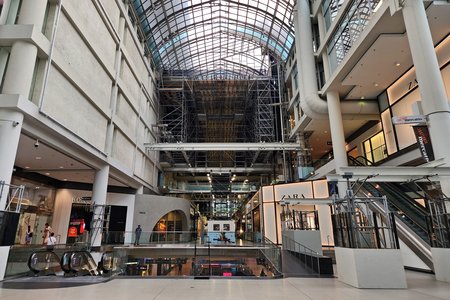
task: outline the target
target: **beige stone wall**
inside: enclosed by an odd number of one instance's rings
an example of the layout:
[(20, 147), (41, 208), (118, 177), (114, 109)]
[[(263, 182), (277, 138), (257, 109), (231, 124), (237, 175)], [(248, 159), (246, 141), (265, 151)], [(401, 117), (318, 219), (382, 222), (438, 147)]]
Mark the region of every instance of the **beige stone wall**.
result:
[(127, 9), (121, 0), (80, 0), (78, 1), (64, 1), (60, 16), (56, 19), (57, 3), (50, 3), (46, 23), (43, 28), (45, 36), (52, 41), (52, 31), (56, 28), (52, 57), (47, 80), (45, 75), (49, 60), (50, 51), (39, 56), (34, 85), (31, 92), (32, 102), (41, 107), (42, 112), (73, 133), (108, 158), (114, 166), (122, 168), (124, 173), (131, 174), (147, 184), (151, 188), (156, 188), (157, 182), (156, 169), (158, 156), (154, 153), (146, 153), (144, 143), (154, 141), (151, 131), (151, 124), (157, 123), (155, 81), (149, 58), (144, 56), (143, 44), (137, 39), (136, 31), (127, 16)]

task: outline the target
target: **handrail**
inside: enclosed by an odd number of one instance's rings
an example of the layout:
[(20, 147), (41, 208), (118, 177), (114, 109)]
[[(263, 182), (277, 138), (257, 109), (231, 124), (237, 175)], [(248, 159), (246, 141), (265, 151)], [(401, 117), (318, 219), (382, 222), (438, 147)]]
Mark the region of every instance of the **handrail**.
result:
[[(319, 256), (323, 256), (323, 255), (308, 247), (290, 238), (285, 235), (282, 235), (282, 237), (283, 241), (288, 240), (290, 242), (294, 242), (296, 244), (300, 245), (302, 247), (315, 255)], [(299, 253), (303, 253), (308, 254), (308, 252), (303, 252), (299, 251)], [(295, 249), (296, 249), (294, 246), (294, 250), (296, 253)], [(284, 244), (283, 242), (283, 246), (284, 248)], [(291, 249), (287, 249), (285, 250), (289, 250)], [(300, 247), (299, 249), (301, 249)]]
[[(319, 257), (324, 257), (323, 255), (308, 247), (292, 239), (285, 235), (282, 235), (283, 245), (283, 247), (286, 247), (286, 250), (295, 252), (301, 254), (303, 254), (305, 258), (305, 263), (307, 266), (306, 260), (306, 256), (310, 256), (310, 264), (312, 267), (313, 263), (313, 257), (317, 257), (316, 263), (317, 265), (317, 272), (319, 275), (321, 274)], [(291, 245), (293, 241), (294, 245), (294, 247), (292, 251)], [(301, 247), (303, 247), (303, 248), (308, 251), (301, 251)], [(297, 245), (301, 246), (297, 249), (299, 250), (298, 252), (297, 250), (296, 244)]]
[[(277, 257), (275, 257), (271, 258), (262, 248), (260, 251), (267, 261), (271, 262), (270, 263), (279, 274), (282, 274), (280, 261), (280, 257), (278, 257), (278, 261), (279, 262), (275, 262), (274, 259), (277, 259)], [(280, 248), (269, 239), (266, 237), (264, 237), (263, 241), (263, 245), (267, 245), (269, 246), (271, 250), (275, 250), (278, 252), (278, 256), (279, 254)]]
[[(381, 182), (380, 184), (381, 188), (385, 190), (387, 193), (391, 193), (400, 194), (401, 198), (397, 200), (400, 202), (397, 204), (392, 201), (388, 201), (398, 209), (402, 210), (401, 206), (402, 202), (404, 205), (408, 204), (408, 208), (412, 210), (412, 212), (421, 216), (426, 217), (429, 213), (423, 208), (413, 201), (410, 197), (405, 195), (399, 191), (394, 190), (393, 184), (385, 183)], [(349, 161), (361, 166), (366, 165), (357, 159), (360, 158), (372, 164), (372, 162), (366, 158), (362, 156), (358, 156), (357, 158), (352, 157), (348, 157)], [(428, 229), (421, 224), (420, 224), (415, 220), (410, 217), (411, 221), (421, 228), (426, 231)], [(370, 186), (375, 189), (377, 188), (373, 184), (365, 182)]]

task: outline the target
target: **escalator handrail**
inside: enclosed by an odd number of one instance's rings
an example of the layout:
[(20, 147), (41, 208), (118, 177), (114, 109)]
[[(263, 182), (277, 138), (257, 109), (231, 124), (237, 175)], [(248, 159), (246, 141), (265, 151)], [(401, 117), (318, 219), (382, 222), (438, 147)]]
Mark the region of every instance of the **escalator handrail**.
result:
[(29, 257), (27, 263), (28, 268), (32, 271), (32, 272), (37, 273), (41, 272), (42, 270), (35, 269), (33, 266), (33, 262), (32, 261), (34, 256), (38, 254), (41, 254), (46, 253), (46, 255), (53, 255), (57, 260), (59, 263), (59, 258), (57, 254), (52, 251), (46, 250), (41, 250), (37, 251), (34, 251)]
[[(388, 183), (378, 182), (380, 186), (385, 192), (392, 197), (388, 197), (389, 202), (398, 209), (404, 212), (406, 217), (412, 221), (415, 225), (419, 227), (424, 231), (428, 233), (427, 223), (426, 218), (430, 215), (427, 211), (418, 205), (414, 200), (407, 196), (403, 192), (396, 191), (396, 187)], [(350, 162), (360, 166), (364, 166), (365, 165), (355, 158), (349, 156), (348, 158)], [(378, 189), (372, 184), (367, 182), (365, 184), (376, 190)], [(371, 161), (362, 156), (357, 157), (362, 158), (368, 162), (372, 163)], [(406, 214), (408, 209), (410, 214)], [(392, 199), (398, 200), (393, 202)]]
[[(381, 182), (377, 182), (384, 190), (383, 186), (388, 188), (389, 189), (398, 196), (401, 197), (402, 200), (407, 201), (408, 205), (411, 205), (413, 208), (415, 210), (421, 215), (429, 216), (429, 212), (424, 208), (418, 204), (410, 197), (405, 195), (404, 192), (391, 183)], [(360, 166), (365, 166), (365, 165), (358, 161), (356, 158), (352, 157), (348, 157), (351, 162), (355, 163)], [(365, 159), (365, 160), (369, 162), (371, 161), (362, 156), (358, 156), (358, 158), (360, 157)], [(365, 182), (369, 185), (370, 183)]]

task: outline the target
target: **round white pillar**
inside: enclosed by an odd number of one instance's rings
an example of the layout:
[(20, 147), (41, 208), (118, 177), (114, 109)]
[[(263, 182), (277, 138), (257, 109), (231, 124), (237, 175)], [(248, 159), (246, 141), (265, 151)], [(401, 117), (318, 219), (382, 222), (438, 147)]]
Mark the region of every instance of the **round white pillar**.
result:
[(37, 54), (37, 47), (27, 42), (17, 41), (12, 46), (2, 91), (3, 94), (19, 94), (28, 99), (32, 82)]
[[(26, 98), (29, 96), (36, 62), (37, 48), (32, 44), (22, 41), (16, 41), (12, 46), (8, 61), (8, 64), (1, 93), (4, 94), (16, 94), (21, 95)], [(10, 184), (16, 155), (24, 116), (21, 112), (8, 109), (0, 109), (0, 135), (1, 139), (0, 148), (0, 181)], [(40, 30), (42, 29), (47, 5), (47, 0), (22, 0), (17, 24), (33, 24)], [(0, 201), (0, 210), (5, 209), (6, 201), (9, 188), (5, 185)]]
[[(345, 137), (343, 127), (341, 110), (339, 93), (335, 91), (331, 91), (327, 93), (328, 114), (329, 114), (330, 129), (334, 158), (336, 173), (340, 173), (340, 168), (348, 166)], [(344, 197), (348, 185), (344, 182), (338, 182), (339, 193), (339, 197)]]
[(41, 31), (43, 26), (45, 14), (46, 13), (47, 5), (48, 0), (22, 0), (18, 21), (17, 24), (32, 24), (36, 25), (37, 29)]
[(421, 0), (406, 0), (402, 11), (413, 61), (416, 70), (416, 74), (424, 112), (429, 118), (429, 127), (434, 153), (436, 159), (445, 158), (449, 155), (450, 141), (448, 137), (448, 133), (450, 126), (450, 114), (448, 100), (447, 96), (435, 51), (423, 1)]
[[(434, 153), (435, 159), (444, 159), (447, 167), (450, 163), (450, 139), (448, 134), (450, 126), (450, 113), (448, 99), (438, 62), (435, 51), (431, 33), (427, 19), (423, 1), (419, 0), (406, 0), (402, 11), (411, 52), (414, 64), (422, 102), (422, 107), (424, 112), (428, 117), (428, 125)], [(442, 190), (446, 195), (450, 196), (450, 179), (442, 178), (441, 183)]]
[[(0, 181), (4, 181), (6, 184), (10, 184), (17, 150), (19, 141), (23, 118), (23, 114), (22, 113), (5, 109), (0, 109), (0, 135), (1, 139), (0, 146)], [(0, 200), (0, 211), (5, 209), (9, 188), (5, 185)]]
[(109, 173), (109, 165), (105, 165), (98, 170), (95, 175), (93, 186), (92, 197), (92, 201), (94, 205), (94, 215), (95, 215), (93, 224), (91, 224), (92, 237), (91, 244), (93, 246), (101, 246), (102, 235), (103, 219), (98, 219), (103, 212), (106, 204), (107, 196), (107, 192)]

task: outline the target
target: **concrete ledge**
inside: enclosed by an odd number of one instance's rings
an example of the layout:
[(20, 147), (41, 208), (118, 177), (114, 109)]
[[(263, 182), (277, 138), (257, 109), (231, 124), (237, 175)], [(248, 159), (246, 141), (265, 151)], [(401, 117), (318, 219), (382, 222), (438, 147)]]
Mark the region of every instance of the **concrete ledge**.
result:
[(6, 271), (7, 263), (9, 255), (10, 247), (11, 246), (1, 246), (0, 249), (0, 280), (1, 282), (4, 278)]
[(450, 248), (431, 248), (434, 269), (436, 280), (442, 281), (450, 283)]
[(407, 288), (405, 273), (402, 260), (400, 249), (356, 249), (335, 247), (338, 280), (355, 287), (360, 288), (392, 288), (394, 289)]

